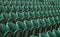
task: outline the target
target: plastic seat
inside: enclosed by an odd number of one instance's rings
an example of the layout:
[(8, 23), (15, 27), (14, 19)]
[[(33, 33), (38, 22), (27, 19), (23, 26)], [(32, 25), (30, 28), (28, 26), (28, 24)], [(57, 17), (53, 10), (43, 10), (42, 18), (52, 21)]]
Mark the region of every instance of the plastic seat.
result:
[(26, 25), (24, 25), (24, 23), (20, 21), (17, 21), (16, 24), (17, 27), (23, 31), (27, 29)]
[(24, 12), (24, 13), (25, 18), (23, 19), (30, 19), (30, 15), (29, 12)]
[(48, 32), (48, 35), (51, 37), (57, 37), (55, 33), (56, 32), (51, 31), (53, 32)]
[(55, 32), (57, 37), (60, 37), (60, 32), (58, 30), (54, 30), (54, 32)]
[(2, 18), (8, 21), (10, 20), (10, 18), (9, 14), (5, 13), (1, 13)]
[(11, 22), (7, 22), (6, 25), (13, 33), (13, 36), (16, 37), (18, 37), (16, 36), (20, 37), (22, 33), (21, 32), (21, 31), (15, 24)]
[(14, 13), (9, 13), (10, 19), (11, 20), (16, 20), (18, 18), (16, 14)]
[(40, 25), (38, 20), (31, 20), (32, 24), (33, 22), (34, 27), (35, 27), (39, 28), (40, 26)]
[(16, 12), (17, 18), (20, 18), (18, 19), (23, 20), (25, 18), (24, 13), (25, 12), (19, 13), (21, 12)]
[(40, 17), (40, 12), (38, 11), (39, 12), (35, 12), (35, 16), (36, 18)]
[(35, 18), (35, 12), (30, 12), (30, 18)]
[(55, 25), (56, 24), (55, 19), (53, 16), (52, 18), (50, 18), (52, 24)]
[(12, 37), (12, 33), (4, 24), (0, 24), (0, 31), (2, 35), (2, 37), (8, 37), (10, 34), (10, 37)]

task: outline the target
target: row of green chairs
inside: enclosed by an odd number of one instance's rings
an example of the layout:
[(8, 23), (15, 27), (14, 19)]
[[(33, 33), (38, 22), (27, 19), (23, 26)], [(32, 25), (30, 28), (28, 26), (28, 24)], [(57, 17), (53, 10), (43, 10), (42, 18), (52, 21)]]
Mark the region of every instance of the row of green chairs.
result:
[[(40, 28), (42, 26), (42, 27), (45, 27), (45, 26), (51, 26), (51, 25), (53, 26), (53, 25), (58, 24), (60, 23), (60, 16), (56, 16), (56, 17), (42, 18), (42, 19), (37, 19), (37, 20), (30, 20), (28, 21), (28, 20), (23, 21), (23, 22), (19, 21), (16, 22), (16, 25), (20, 28), (22, 27), (22, 24), (24, 24), (25, 26), (26, 27), (31, 30), (32, 28), (37, 27), (37, 28)], [(19, 25), (19, 24), (21, 24)], [(21, 23), (20, 22), (21, 22)]]
[[(56, 17), (42, 18), (42, 19), (24, 20), (24, 21), (16, 22), (17, 23), (16, 25), (18, 25), (18, 27), (20, 27), (20, 28), (24, 26), (23, 30), (26, 26), (27, 28), (32, 29), (34, 27), (40, 28), (42, 25), (44, 28), (45, 26), (51, 26), (51, 25), (59, 24), (60, 23), (60, 16), (56, 16)], [(23, 23), (23, 26), (22, 26)], [(10, 22), (11, 22), (11, 21)], [(19, 25), (18, 25), (19, 24)], [(25, 26), (24, 25), (25, 25)]]
[(40, 33), (39, 36), (33, 35), (29, 36), (32, 37), (60, 37), (60, 28), (58, 28), (58, 30), (53, 29), (51, 33), (51, 31), (47, 31), (46, 33)]
[(40, 0), (0, 0), (3, 1), (29, 1), (36, 2)]
[(39, 37), (60, 37), (60, 28), (58, 28), (58, 30), (53, 29), (51, 33), (51, 31), (47, 31), (46, 33), (41, 33), (40, 32)]
[(60, 2), (24, 2), (26, 1), (22, 2), (20, 1), (16, 1), (12, 2), (14, 1), (8, 1), (10, 2), (7, 1), (3, 1), (5, 2), (1, 2), (0, 5), (6, 6), (7, 5), (12, 5), (10, 6), (15, 5), (60, 5)]
[(43, 2), (48, 0), (0, 0), (3, 1), (23, 1), (30, 2), (28, 1), (33, 2)]
[[(23, 21), (18, 21), (14, 23), (12, 22), (7, 22), (6, 24), (2, 23), (0, 25), (0, 32), (3, 36), (3, 37), (7, 36), (8, 37), (10, 34), (10, 37), (12, 36), (16, 37), (14, 36), (22, 37), (20, 36), (26, 37), (30, 35), (35, 35), (36, 30), (33, 30), (37, 28), (39, 29), (42, 25), (43, 27), (48, 26), (48, 27), (52, 25), (52, 26), (55, 25), (56, 25), (56, 23), (60, 23), (60, 18), (59, 20), (60, 17), (56, 16), (58, 17), (45, 18), (41, 19), (33, 20), (28, 21), (26, 20), (22, 22)], [(13, 32), (13, 36), (12, 34)], [(57, 24), (57, 25), (58, 25), (59, 24)], [(19, 35), (18, 36), (18, 34), (19, 34)], [(24, 35), (21, 35), (22, 34)]]
[(58, 11), (43, 11), (39, 12), (40, 11), (36, 12), (21, 12), (23, 13), (19, 12), (15, 12), (17, 13), (12, 12), (8, 13), (1, 13), (0, 17), (0, 21), (4, 19), (10, 21), (8, 20), (12, 20), (15, 19), (13, 20), (21, 19), (19, 20), (29, 19), (33, 19), (44, 18), (49, 17), (60, 16), (60, 12)]
[(59, 2), (59, 0), (0, 0), (3, 1), (25, 1), (30, 2), (28, 1), (33, 2), (44, 2), (49, 1), (54, 2), (55, 1)]
[(48, 5), (50, 6), (46, 5), (47, 6), (43, 5), (39, 6), (35, 6), (31, 5), (33, 6), (4, 6), (6, 7), (2, 6), (0, 8), (1, 8), (0, 12), (2, 13), (3, 12), (15, 12), (28, 11), (45, 11), (48, 10), (46, 11), (53, 10), (60, 10), (60, 6), (58, 5), (59, 6), (54, 5), (56, 6)]
[(60, 2), (60, 0), (46, 0), (49, 1), (53, 1)]

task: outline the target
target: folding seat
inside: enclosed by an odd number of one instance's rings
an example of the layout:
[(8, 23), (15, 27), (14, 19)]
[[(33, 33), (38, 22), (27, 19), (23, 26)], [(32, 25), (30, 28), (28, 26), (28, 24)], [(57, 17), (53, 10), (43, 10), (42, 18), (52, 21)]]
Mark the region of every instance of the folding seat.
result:
[(59, 24), (59, 19), (57, 15), (55, 18), (55, 22)]
[(12, 12), (16, 12), (16, 6), (12, 6), (9, 8), (11, 11)]
[(45, 18), (46, 17), (49, 15), (48, 12), (49, 11), (44, 11)]
[(18, 21), (17, 20), (16, 25), (21, 31), (22, 29), (22, 37), (25, 37), (29, 36), (30, 32), (29, 34), (30, 31), (24, 22)]
[(51, 26), (51, 21), (49, 17), (47, 18), (45, 18), (46, 26), (49, 26), (47, 27)]
[[(42, 18), (40, 22), (41, 26), (44, 27), (46, 26), (45, 18)], [(43, 23), (42, 24), (42, 22), (43, 22)]]
[(60, 37), (59, 27), (58, 30), (53, 29), (52, 31), (48, 31), (45, 33), (41, 33), (40, 32), (39, 37)]
[(54, 10), (50, 13), (54, 15), (51, 16), (56, 16), (57, 15), (55, 11)]
[(34, 29), (34, 26), (32, 22), (30, 21), (25, 20), (24, 23), (25, 24), (27, 28), (31, 30), (33, 27)]
[(10, 17), (8, 13), (1, 13), (1, 17), (5, 20), (9, 21), (10, 19)]
[(57, 37), (60, 37), (60, 32), (58, 30), (54, 30), (55, 33)]
[(39, 28), (40, 26), (40, 24), (38, 20), (31, 20), (31, 22), (32, 22), (34, 27)]
[(36, 28), (34, 28), (35, 32), (34, 35), (38, 35), (39, 34), (39, 30), (41, 27), (41, 23), (40, 25), (39, 19), (35, 20), (31, 20), (31, 22), (32, 22), (34, 27)]
[(16, 0), (15, 2), (14, 0), (14, 5), (18, 5)]
[(54, 31), (50, 32), (49, 30), (48, 32), (49, 36), (52, 37), (57, 37)]
[(3, 4), (3, 6), (5, 6), (9, 4), (9, 2), (8, 1), (4, 1)]
[(56, 18), (52, 17), (50, 18), (51, 24), (52, 26), (56, 24), (55, 19)]
[(11, 22), (7, 22), (6, 25), (6, 27), (10, 28), (8, 29), (12, 31), (13, 35), (13, 37), (18, 37), (16, 36), (20, 37), (22, 33), (22, 32), (15, 24)]
[(20, 6), (16, 6), (16, 12), (19, 12), (20, 10)]
[(55, 10), (56, 15), (60, 15), (58, 10)]
[(35, 10), (37, 10), (37, 6), (35, 6), (37, 5), (33, 6)]
[(23, 20), (25, 18), (24, 13), (25, 12), (20, 13), (22, 12), (16, 12), (16, 16), (15, 17), (17, 16), (18, 19)]
[(30, 19), (30, 13), (28, 12), (24, 12), (24, 17), (25, 15), (24, 19)]
[(10, 21), (16, 21), (17, 17), (18, 18), (16, 14), (12, 12), (9, 13), (10, 19)]
[(9, 1), (8, 4), (9, 5), (11, 6), (16, 5), (15, 1), (13, 2), (14, 1)]
[(40, 13), (41, 17), (44, 17), (44, 11), (41, 11)]
[(28, 6), (24, 6), (24, 11), (29, 11), (29, 7)]
[(21, 21), (17, 21), (16, 24), (16, 26), (22, 30), (23, 31), (27, 29), (26, 25), (22, 22)]
[(24, 6), (20, 6), (19, 10), (22, 11), (26, 10), (25, 9)]
[(38, 18), (40, 17), (40, 12), (38, 11), (39, 12), (35, 12), (35, 17)]
[(5, 13), (8, 13), (12, 10), (10, 6), (8, 6), (10, 7), (6, 6), (3, 8)]
[(48, 11), (49, 16), (53, 16), (54, 14), (52, 11)]
[(4, 25), (6, 24), (0, 24), (0, 32), (2, 36), (3, 37), (10, 37), (8, 36), (12, 37), (12, 33), (10, 29), (9, 31), (9, 28)]
[(29, 5), (29, 11), (34, 11), (35, 10), (33, 6), (34, 5)]
[(30, 18), (35, 18), (35, 12), (30, 12)]
[(20, 6), (20, 5), (16, 7), (16, 12), (20, 12), (24, 11), (24, 6)]

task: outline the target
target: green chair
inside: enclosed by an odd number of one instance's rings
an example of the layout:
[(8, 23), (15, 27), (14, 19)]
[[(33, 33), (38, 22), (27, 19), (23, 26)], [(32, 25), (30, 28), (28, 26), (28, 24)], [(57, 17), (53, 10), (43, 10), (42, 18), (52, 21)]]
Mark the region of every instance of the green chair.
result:
[(40, 17), (40, 12), (38, 11), (39, 12), (35, 12), (35, 17), (38, 18)]
[(46, 26), (46, 22), (44, 17), (43, 19), (41, 19), (40, 23), (42, 27), (45, 27)]
[(51, 19), (50, 17), (51, 24), (54, 25), (56, 24), (54, 17), (52, 17)]
[(31, 20), (34, 26), (35, 27), (39, 28), (40, 26), (39, 20)]
[(55, 18), (55, 22), (59, 24), (59, 19), (57, 15)]
[(41, 17), (44, 17), (44, 12), (42, 10), (40, 13)]
[(45, 11), (44, 14), (46, 17), (49, 15), (47, 11)]
[(28, 12), (24, 12), (24, 13), (25, 18), (23, 19), (30, 19), (30, 13)]
[(6, 25), (12, 32), (13, 33), (13, 37), (18, 37), (16, 36), (20, 37), (22, 33), (22, 32), (15, 24), (11, 22), (7, 22)]
[(28, 36), (30, 31), (26, 26), (24, 23), (25, 22), (17, 21), (16, 24), (17, 27), (22, 30), (22, 37), (27, 37)]
[(58, 30), (54, 30), (54, 32), (55, 32), (57, 37), (60, 37), (60, 32)]
[(35, 33), (35, 29), (34, 24), (30, 21), (25, 20), (24, 23), (26, 26), (30, 31), (30, 35), (34, 35)]
[(16, 20), (18, 18), (16, 14), (14, 13), (9, 13), (10, 19), (11, 20)]
[(8, 14), (6, 13), (1, 13), (2, 18), (8, 21), (10, 20), (10, 18)]
[[(24, 13), (25, 12), (19, 13), (21, 12), (16, 12), (17, 18), (20, 18), (18, 19), (23, 20), (25, 18)], [(15, 17), (16, 17), (16, 16), (15, 15)]]
[(50, 18), (47, 18), (46, 21), (47, 26), (51, 26), (52, 22), (51, 24)]
[(30, 12), (30, 18), (35, 18), (35, 13), (34, 12)]
[(57, 37), (55, 33), (53, 32), (48, 31), (48, 33), (49, 37)]
[(0, 24), (0, 31), (2, 35), (2, 37), (10, 37), (8, 36), (12, 37), (12, 33), (10, 29), (9, 31), (9, 28), (4, 25), (6, 24)]

